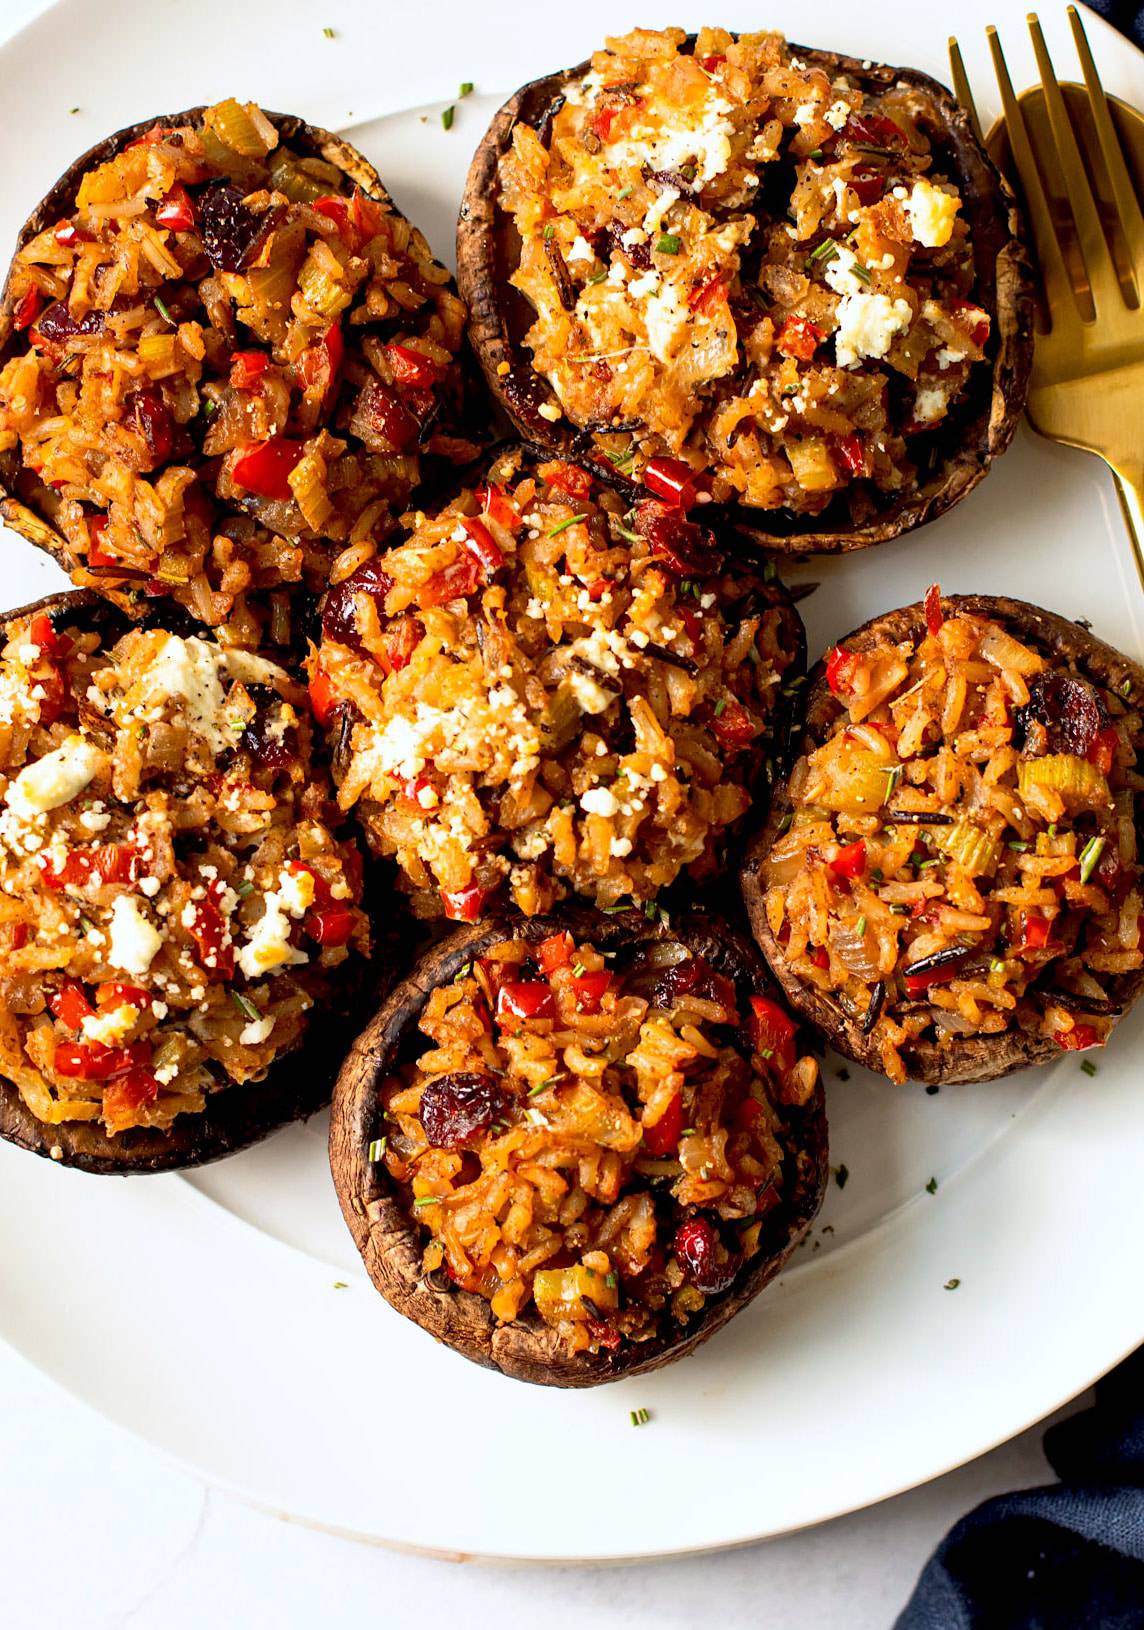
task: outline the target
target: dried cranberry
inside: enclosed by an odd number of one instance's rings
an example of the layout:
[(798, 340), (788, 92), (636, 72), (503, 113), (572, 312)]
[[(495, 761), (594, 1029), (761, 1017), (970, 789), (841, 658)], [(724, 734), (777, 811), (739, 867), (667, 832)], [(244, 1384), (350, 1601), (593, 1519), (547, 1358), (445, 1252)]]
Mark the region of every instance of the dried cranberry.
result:
[(645, 500), (636, 507), (635, 530), (647, 540), (653, 552), (668, 570), (679, 576), (706, 575), (718, 569), (721, 559), (710, 533), (675, 508), (671, 508), (654, 500)]
[(249, 752), (256, 767), (273, 770), (284, 769), (298, 757), (297, 733), (294, 726), (283, 721), (282, 714), (284, 705), (281, 697), (272, 687), (252, 684), (246, 687), (256, 705), (256, 714), (248, 724), (240, 739), (240, 747)]
[(147, 386), (133, 394), (128, 403), (138, 431), (146, 444), (150, 461), (148, 469), (155, 470), (170, 458), (174, 442), (174, 422), (170, 411), (160, 391), (155, 386)]
[(737, 1005), (735, 988), (731, 980), (718, 973), (704, 957), (696, 955), (666, 968), (654, 984), (651, 1001), (658, 1007), (669, 1010), (685, 995), (717, 1003), (734, 1014)]
[(626, 257), (629, 263), (634, 269), (646, 271), (652, 267), (651, 253), (647, 242), (643, 240), (626, 244), (623, 240), (628, 229), (622, 221), (613, 221), (606, 230), (607, 236), (613, 247)]
[(349, 428), (373, 453), (388, 454), (407, 452), (418, 444), (421, 428), (418, 420), (389, 388), (375, 380), (369, 380), (362, 388), (354, 405)]
[(741, 1254), (728, 1252), (722, 1244), (712, 1222), (698, 1215), (681, 1224), (675, 1235), (673, 1249), (679, 1263), (696, 1288), (706, 1295), (713, 1295), (727, 1289), (734, 1280), (742, 1263)]
[(1046, 752), (1071, 754), (1086, 757), (1106, 720), (1097, 692), (1088, 682), (1074, 675), (1046, 670), (1031, 677), (1028, 683), (1030, 702), (1016, 712), (1016, 733), (1017, 745), (1023, 745), (1033, 722), (1043, 726), (1047, 736)]
[(431, 1079), (422, 1091), (419, 1113), (428, 1144), (440, 1148), (457, 1148), (474, 1138), (502, 1114), (508, 1102), (505, 1092), (492, 1077), (474, 1072), (461, 1071)]
[(199, 198), (200, 230), (205, 251), (211, 263), (218, 271), (237, 272), (250, 262), (275, 223), (277, 213), (272, 209), (259, 214), (248, 207), (239, 188), (221, 180), (213, 182), (203, 190)]
[(353, 574), (331, 589), (327, 595), (322, 614), (322, 629), (325, 637), (360, 652), (364, 650), (356, 616), (356, 597), (360, 592), (367, 595), (380, 605), (392, 586), (392, 578), (384, 571), (379, 557), (373, 557), (356, 570)]
[(54, 302), (43, 311), (36, 324), (36, 333), (51, 344), (62, 345), (77, 335), (91, 336), (100, 333), (104, 328), (107, 314), (99, 310), (90, 311), (77, 322), (66, 300), (61, 299)]

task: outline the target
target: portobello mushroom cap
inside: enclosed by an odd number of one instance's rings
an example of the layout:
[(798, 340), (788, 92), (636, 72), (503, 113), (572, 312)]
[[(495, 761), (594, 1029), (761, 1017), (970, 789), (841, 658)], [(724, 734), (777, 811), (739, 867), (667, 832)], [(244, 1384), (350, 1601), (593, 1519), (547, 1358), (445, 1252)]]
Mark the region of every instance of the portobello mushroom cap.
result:
[[(0, 1075), (0, 1139), (65, 1165), (102, 1176), (165, 1172), (209, 1163), (258, 1142), (281, 1126), (310, 1116), (328, 1104), (342, 1054), (331, 1044), (330, 1025), (342, 1026), (347, 1036), (355, 1033), (384, 979), (374, 953), (372, 978), (366, 981), (364, 964), (340, 984), (336, 1007), (323, 1009), (323, 1020), (294, 1051), (283, 1056), (263, 1080), (229, 1086), (209, 1096), (203, 1112), (178, 1116), (169, 1131), (137, 1127), (113, 1136), (94, 1122), (44, 1124), (29, 1109), (15, 1085)], [(109, 602), (90, 590), (58, 593), (1, 614), (3, 625), (21, 617), (65, 614), (69, 621), (113, 642), (138, 624)], [(150, 610), (149, 623), (201, 635), (202, 627), (174, 607), (159, 615)], [(371, 881), (367, 870), (367, 905)]]
[[(970, 118), (944, 86), (926, 74), (791, 44), (792, 54), (834, 77), (844, 73), (855, 86), (874, 96), (896, 86), (913, 89), (938, 111), (938, 123), (920, 117), (943, 164), (958, 183), (973, 245), (976, 280), (974, 298), (992, 319), (991, 367), (971, 370), (966, 395), (932, 439), (930, 467), (913, 490), (897, 495), (868, 490), (875, 513), (856, 526), (845, 512), (845, 493), (815, 517), (729, 505), (732, 524), (764, 548), (791, 554), (848, 552), (888, 540), (942, 514), (968, 494), (1010, 442), (1024, 407), (1032, 361), (1035, 305), (1032, 270), (1013, 193), (974, 133)], [(492, 394), (523, 434), (552, 450), (583, 459), (592, 452), (592, 435), (563, 419), (553, 425), (539, 409), (558, 403), (546, 380), (535, 370), (523, 337), (534, 315), (524, 296), (510, 286), (520, 247), (514, 224), (499, 205), (498, 161), (511, 146), (513, 126), (524, 121), (543, 135), (567, 85), (589, 71), (590, 61), (525, 84), (497, 112), (471, 161), (457, 229), (458, 284), (470, 311), (469, 335)], [(632, 497), (643, 490), (620, 481)]]
[[(59, 496), (22, 462), (19, 446), (0, 454), (0, 520), (51, 557), (69, 574), (79, 566), (64, 535), (54, 523)], [(18, 235), (13, 256), (45, 228), (74, 209), (79, 185), (86, 172), (107, 162), (155, 126), (201, 125), (205, 104), (182, 112), (158, 115), (122, 129), (101, 140), (76, 159), (33, 210)], [(373, 165), (349, 142), (294, 115), (262, 110), (286, 143), (306, 157), (319, 158), (341, 170), (351, 184), (401, 215)], [(12, 272), (10, 261), (0, 299), (0, 369), (20, 350), (23, 338), (13, 327), (14, 302), (10, 291)], [(122, 590), (108, 590), (106, 596), (131, 616), (142, 621), (148, 614), (148, 606)], [(234, 513), (243, 514), (242, 506), (235, 506)]]
[(679, 941), (735, 983), (740, 994), (774, 994), (774, 986), (754, 946), (722, 920), (696, 910), (665, 924), (651, 922), (639, 911), (607, 916), (583, 908), (541, 917), (499, 916), (457, 931), (442, 942), (392, 992), (350, 1050), (335, 1089), (330, 1135), (331, 1168), (342, 1210), (374, 1285), (394, 1308), (469, 1360), (517, 1379), (543, 1385), (585, 1387), (651, 1371), (694, 1350), (751, 1300), (778, 1274), (821, 1208), (828, 1175), (827, 1124), (821, 1079), (804, 1108), (784, 1107), (783, 1142), (803, 1158), (789, 1161), (790, 1189), (764, 1222), (759, 1251), (728, 1290), (710, 1298), (689, 1329), (670, 1326), (668, 1315), (656, 1336), (609, 1352), (570, 1354), (561, 1350), (556, 1333), (531, 1305), (511, 1324), (499, 1325), (487, 1300), (477, 1294), (430, 1282), (423, 1269), (420, 1230), (403, 1209), (400, 1193), (381, 1164), (368, 1160), (369, 1145), (379, 1134), (380, 1087), (401, 1061), (409, 1057), (423, 1008), (436, 987), (450, 983), (461, 968), (497, 943), (513, 936), (534, 944), (565, 928), (602, 950), (622, 953)]
[[(793, 808), (786, 780), (776, 787), (766, 826), (748, 845), (740, 883), (754, 935), (793, 1010), (823, 1033), (829, 1043), (848, 1058), (880, 1074), (885, 1074), (875, 1040), (863, 1032), (861, 1016), (855, 1019), (834, 1000), (804, 985), (790, 966), (767, 921), (763, 864)], [(1132, 706), (1144, 706), (1144, 669), (1077, 623), (1023, 601), (993, 596), (942, 596), (942, 606), (949, 615), (967, 614), (992, 619), (1034, 648), (1058, 670), (1067, 670), (1102, 688), (1122, 694)], [(911, 1081), (945, 1085), (986, 1081), (1062, 1057), (1054, 1040), (1019, 1029), (983, 1036), (951, 1036), (945, 1046), (924, 1037), (900, 1048)], [(861, 653), (884, 641), (918, 640), (926, 634), (925, 608), (919, 603), (872, 618), (843, 639), (847, 648)], [(809, 675), (805, 732), (796, 757), (810, 753), (824, 742), (844, 708), (827, 685), (825, 662), (819, 662)], [(1121, 1017), (1144, 988), (1144, 968), (1107, 978), (1115, 1010)]]

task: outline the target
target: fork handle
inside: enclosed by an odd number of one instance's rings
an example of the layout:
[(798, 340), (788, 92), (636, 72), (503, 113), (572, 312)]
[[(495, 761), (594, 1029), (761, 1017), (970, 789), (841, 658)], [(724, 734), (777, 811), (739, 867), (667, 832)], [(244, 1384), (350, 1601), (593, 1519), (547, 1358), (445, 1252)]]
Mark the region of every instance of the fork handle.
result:
[(1144, 461), (1126, 461), (1112, 467), (1115, 484), (1128, 532), (1140, 584), (1144, 590)]

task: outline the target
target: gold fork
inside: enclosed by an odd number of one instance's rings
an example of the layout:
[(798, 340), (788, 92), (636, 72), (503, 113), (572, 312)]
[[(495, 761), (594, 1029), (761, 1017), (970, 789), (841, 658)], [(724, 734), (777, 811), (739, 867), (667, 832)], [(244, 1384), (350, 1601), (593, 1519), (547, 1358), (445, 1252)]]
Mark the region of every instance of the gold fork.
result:
[[(1016, 96), (996, 28), (986, 31), (1001, 96), (1008, 147), (1020, 186), (1041, 281), (1042, 319), (1038, 326), (1027, 410), (1032, 427), (1044, 436), (1095, 453), (1105, 461), (1116, 478), (1140, 580), (1144, 588), (1144, 286), (1144, 216), (1078, 11), (1069, 5), (1068, 14), (1083, 72), (1090, 120), (1073, 124), (1035, 13), (1028, 17), (1047, 120), (1025, 116), (1033, 90)], [(959, 45), (952, 37), (949, 44), (954, 89), (960, 101), (978, 123)], [(1052, 209), (1045, 178), (1063, 182), (1065, 209)], [(1093, 178), (1102, 174), (1107, 232)], [(1087, 148), (1083, 155), (1076, 128), (1083, 131)]]

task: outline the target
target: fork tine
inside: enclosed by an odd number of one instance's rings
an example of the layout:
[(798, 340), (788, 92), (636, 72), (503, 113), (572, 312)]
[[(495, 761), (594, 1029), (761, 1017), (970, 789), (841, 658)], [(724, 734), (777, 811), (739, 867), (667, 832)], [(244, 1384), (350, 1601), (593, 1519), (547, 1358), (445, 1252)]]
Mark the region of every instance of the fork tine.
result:
[(1075, 7), (1070, 5), (1068, 13), (1074, 39), (1081, 62), (1092, 114), (1105, 166), (1112, 188), (1121, 227), (1127, 244), (1134, 277), (1139, 291), (1144, 269), (1144, 218), (1136, 192), (1112, 119), (1106, 95), (1099, 77), (1082, 21)]
[(1001, 95), (1002, 105), (1013, 161), (1020, 179), (1026, 209), (1033, 232), (1036, 259), (1054, 326), (1079, 319), (1073, 290), (1053, 224), (1046, 196), (1030, 143), (1023, 115), (1011, 81), (997, 29), (990, 25), (986, 31), (994, 69)]
[(951, 35), (948, 42), (948, 49), (953, 87), (957, 101), (966, 113), (973, 133), (979, 142), (983, 141), (981, 125), (974, 102), (971, 88), (964, 64), (958, 40)]
[(1092, 190), (1037, 16), (1030, 12), (1027, 21), (1041, 77), (1046, 106), (1069, 205), (1076, 227), (1079, 244), (1096, 306), (1114, 295), (1120, 297), (1119, 284), (1101, 224)]

